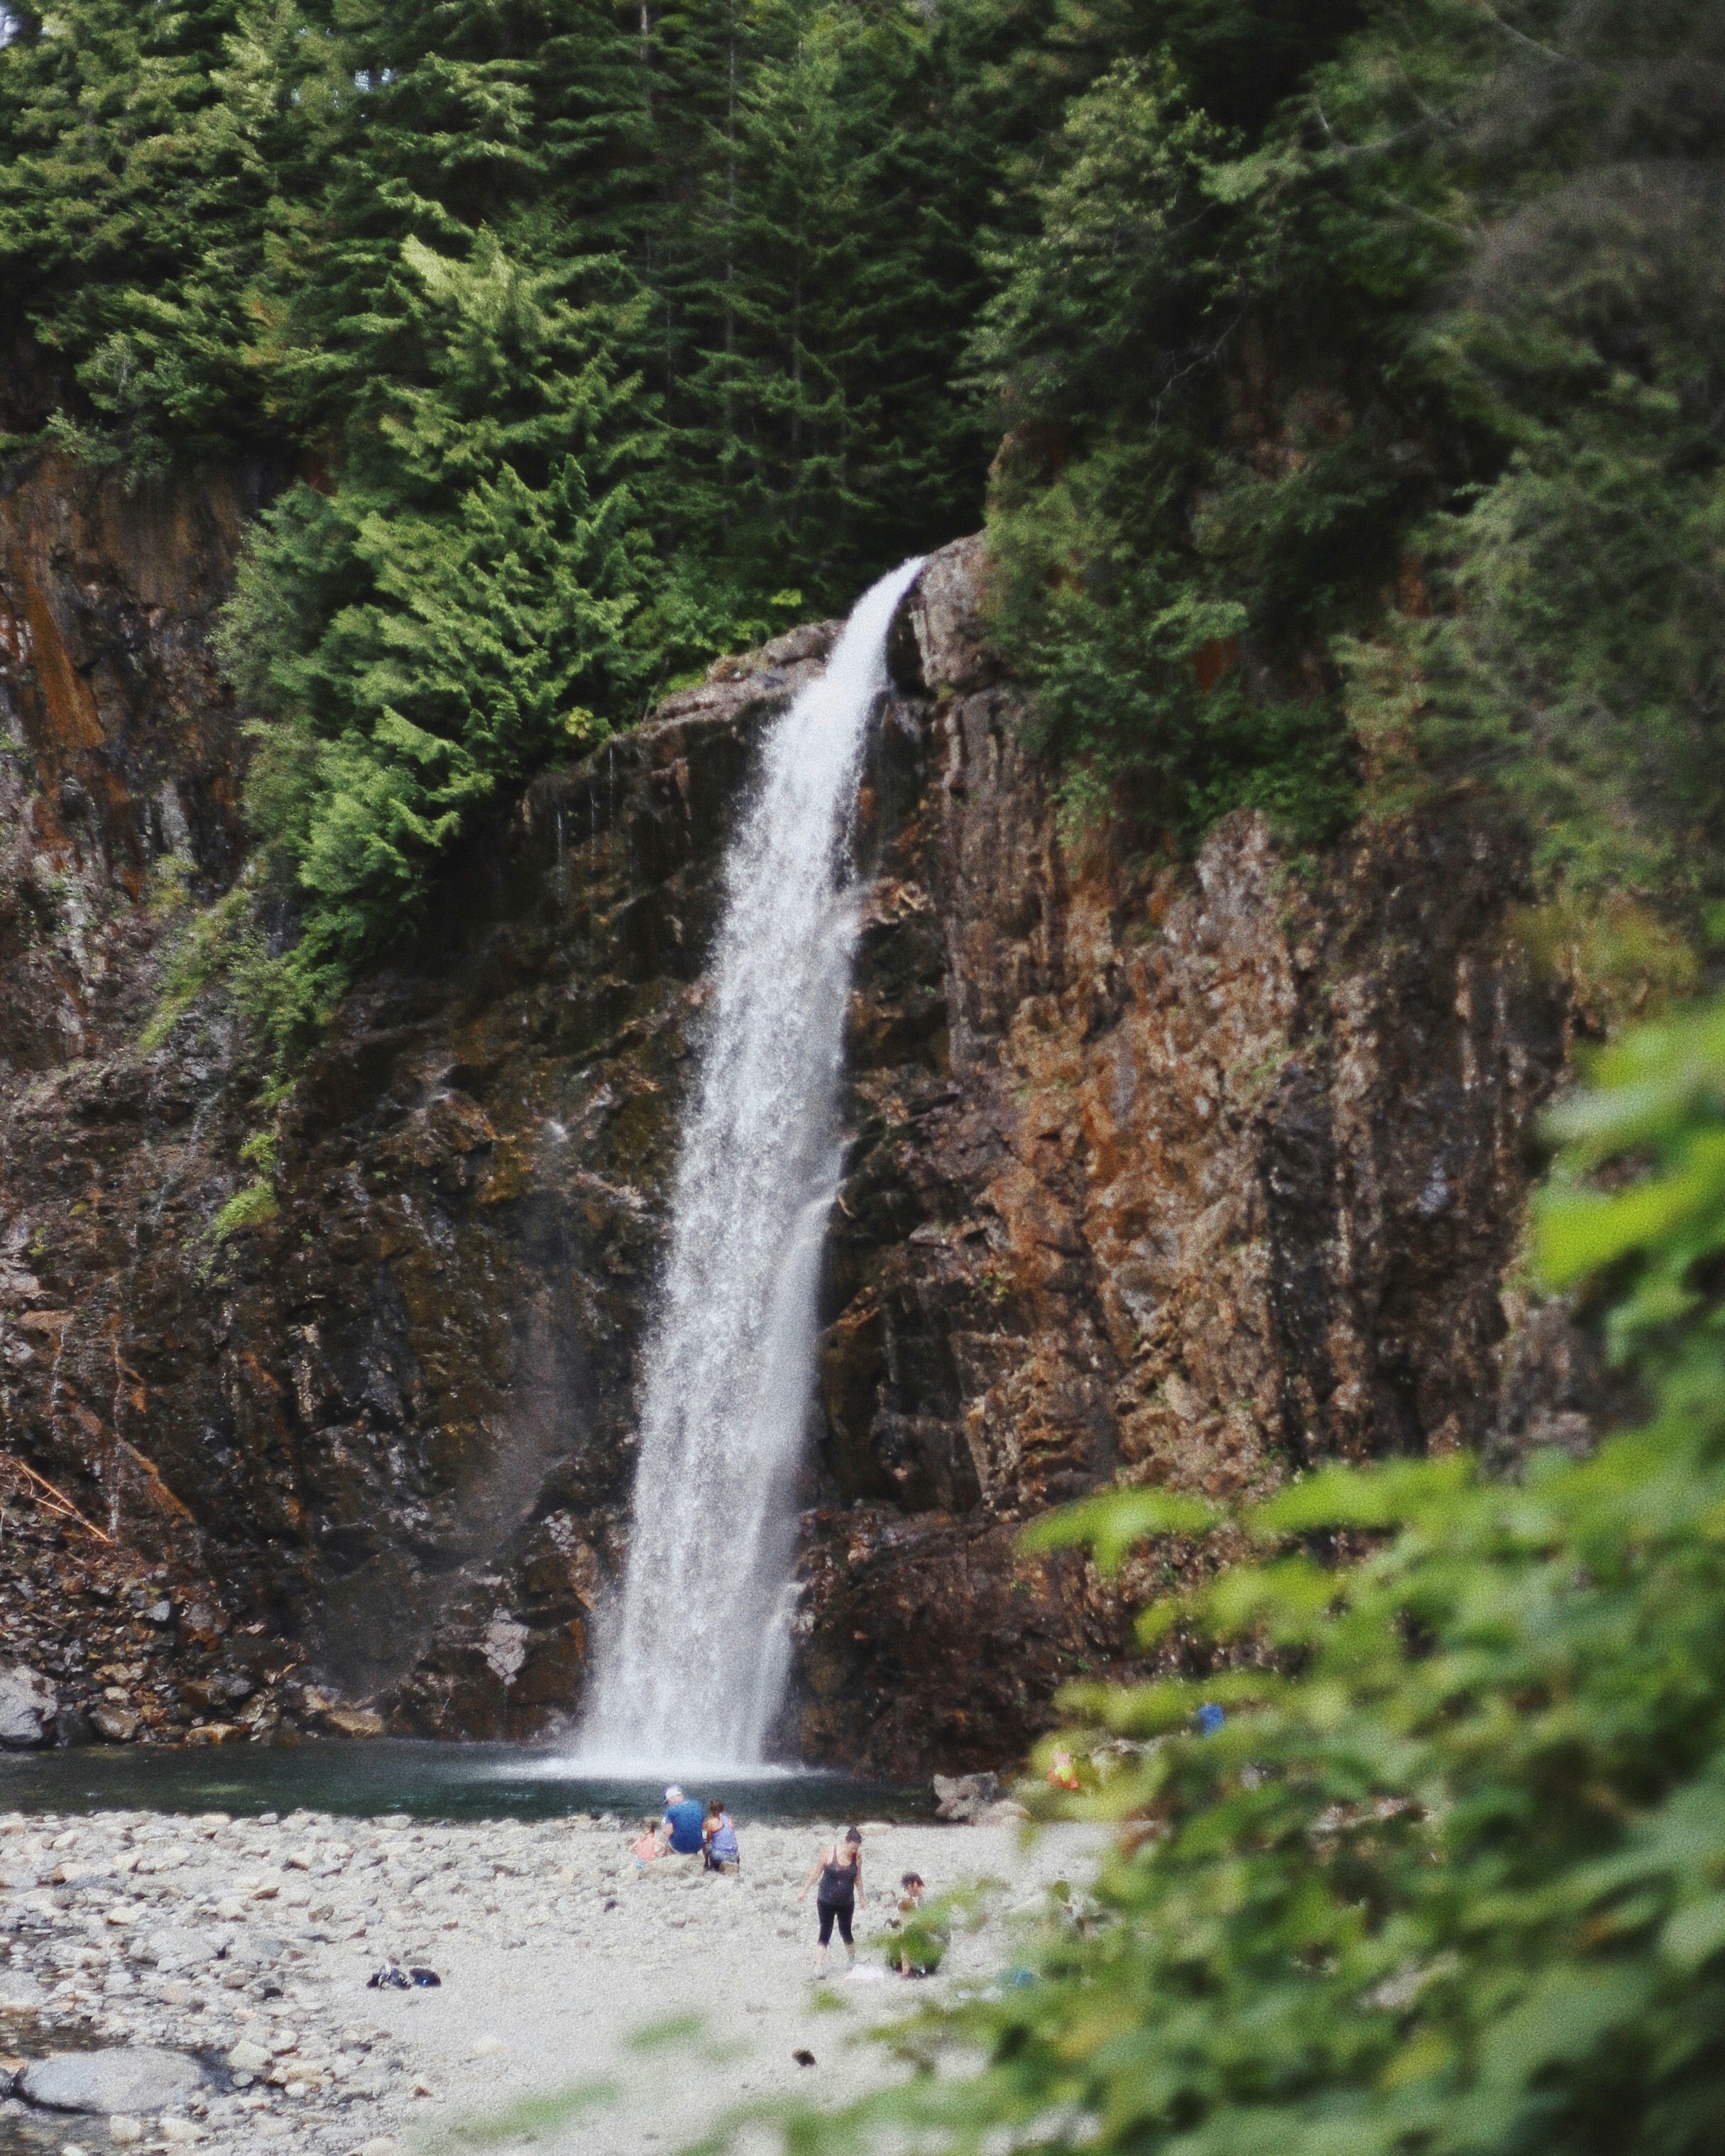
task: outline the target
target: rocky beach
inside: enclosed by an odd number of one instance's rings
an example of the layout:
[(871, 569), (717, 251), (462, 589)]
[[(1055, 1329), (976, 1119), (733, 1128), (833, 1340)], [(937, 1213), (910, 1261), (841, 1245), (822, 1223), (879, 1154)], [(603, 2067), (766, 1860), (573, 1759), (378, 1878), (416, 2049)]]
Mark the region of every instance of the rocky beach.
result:
[[(964, 1825), (865, 1823), (866, 1910), (858, 1917), (857, 1974), (812, 1979), (813, 1907), (795, 1898), (828, 1825), (762, 1825), (741, 1817), (741, 1875), (707, 1876), (696, 1860), (665, 1859), (641, 1869), (627, 1853), (632, 1823), (610, 1816), (447, 1824), (299, 1812), (251, 1818), (111, 1811), (85, 1816), (0, 1815), (6, 1958), (0, 1976), (8, 2095), (0, 2105), (0, 2148), (94, 2155), (120, 2147), (374, 2156), (464, 2142), (463, 2125), (507, 2118), (523, 2101), (591, 2084), (591, 2100), (549, 2123), (542, 2117), (490, 2145), (613, 2156), (689, 2139), (729, 2109), (787, 2097), (842, 2102), (896, 2071), (888, 2054), (857, 2039), (931, 1994), (1012, 1969), (1016, 1928), (1081, 1887), (1095, 1837), (1070, 1825), (1034, 1834), (1007, 1820)], [(933, 1982), (912, 1987), (887, 1974), (887, 1942), (900, 1873), (914, 1867), (937, 1893), (984, 1887)], [(436, 1987), (368, 1989), (368, 1978), (390, 1958), (436, 1972)]]

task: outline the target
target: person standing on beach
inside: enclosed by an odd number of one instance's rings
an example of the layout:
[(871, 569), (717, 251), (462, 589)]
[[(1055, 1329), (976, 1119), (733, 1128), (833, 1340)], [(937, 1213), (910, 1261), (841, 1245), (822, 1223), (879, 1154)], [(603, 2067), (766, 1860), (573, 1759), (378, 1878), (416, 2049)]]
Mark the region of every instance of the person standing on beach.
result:
[(847, 1968), (856, 1965), (852, 1924), (855, 1909), (864, 1905), (862, 1866), (862, 1834), (854, 1825), (847, 1829), (842, 1845), (835, 1842), (822, 1851), (813, 1865), (797, 1897), (801, 1903), (818, 1879), (816, 1908), (820, 1928), (814, 1970), (817, 1977), (825, 1974), (826, 1953), (835, 1922), (847, 1951)]

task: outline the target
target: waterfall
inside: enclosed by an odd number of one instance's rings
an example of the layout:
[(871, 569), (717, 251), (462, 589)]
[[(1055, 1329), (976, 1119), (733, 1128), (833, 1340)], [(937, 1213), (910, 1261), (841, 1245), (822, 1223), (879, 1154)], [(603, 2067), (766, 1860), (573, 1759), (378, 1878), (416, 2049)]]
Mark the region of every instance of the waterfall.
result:
[(813, 1375), (819, 1257), (842, 1164), (837, 1116), (844, 1018), (860, 915), (848, 839), (866, 727), (887, 683), (885, 641), (894, 610), (922, 564), (914, 559), (876, 583), (857, 604), (821, 676), (801, 692), (765, 741), (760, 782), (727, 857), (703, 1050), (685, 1118), (674, 1188), (668, 1259), (645, 1353), (631, 1549), (615, 1627), (600, 1646), (593, 1701), (579, 1738), (579, 1757), (600, 1767), (687, 1768), (758, 1763), (789, 1671), (789, 1578), (795, 1547), (794, 1495)]

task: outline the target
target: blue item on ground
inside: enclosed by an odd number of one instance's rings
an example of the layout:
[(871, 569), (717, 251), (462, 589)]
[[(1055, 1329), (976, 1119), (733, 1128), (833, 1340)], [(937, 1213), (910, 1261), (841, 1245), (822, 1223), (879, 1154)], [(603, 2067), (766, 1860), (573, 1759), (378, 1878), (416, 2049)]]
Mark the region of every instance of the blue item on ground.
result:
[(1198, 1732), (1205, 1736), (1213, 1735), (1223, 1726), (1225, 1719), (1224, 1712), (1219, 1705), (1213, 1702), (1207, 1702), (1201, 1705), (1197, 1711), (1196, 1718)]

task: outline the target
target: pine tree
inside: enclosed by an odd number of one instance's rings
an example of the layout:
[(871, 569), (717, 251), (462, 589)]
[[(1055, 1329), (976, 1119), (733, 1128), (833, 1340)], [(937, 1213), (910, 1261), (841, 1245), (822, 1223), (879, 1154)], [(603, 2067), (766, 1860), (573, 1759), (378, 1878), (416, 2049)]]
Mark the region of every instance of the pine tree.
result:
[(935, 57), (926, 27), (908, 9), (818, 6), (786, 0), (742, 14), (723, 1), (678, 18), (673, 52), (682, 65), (701, 53), (708, 104), (667, 312), (677, 323), (684, 357), (667, 403), (677, 526), (738, 595), (760, 599), (786, 583), (820, 604), (840, 606), (888, 560), (953, 533), (971, 518), (984, 460), (980, 430), (947, 388), (962, 336), (968, 283), (952, 244)]

